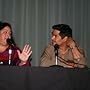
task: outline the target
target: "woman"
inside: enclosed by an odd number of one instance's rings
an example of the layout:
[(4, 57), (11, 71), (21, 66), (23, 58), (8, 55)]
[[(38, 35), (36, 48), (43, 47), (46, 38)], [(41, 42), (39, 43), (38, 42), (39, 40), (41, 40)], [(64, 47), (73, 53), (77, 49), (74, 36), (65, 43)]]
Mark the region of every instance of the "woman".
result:
[(0, 65), (5, 65), (20, 66), (27, 66), (31, 65), (28, 59), (30, 58), (28, 57), (32, 54), (31, 47), (30, 46), (26, 44), (23, 49), (21, 53), (21, 51), (16, 45), (13, 38), (12, 28), (10, 24), (6, 22), (0, 22)]

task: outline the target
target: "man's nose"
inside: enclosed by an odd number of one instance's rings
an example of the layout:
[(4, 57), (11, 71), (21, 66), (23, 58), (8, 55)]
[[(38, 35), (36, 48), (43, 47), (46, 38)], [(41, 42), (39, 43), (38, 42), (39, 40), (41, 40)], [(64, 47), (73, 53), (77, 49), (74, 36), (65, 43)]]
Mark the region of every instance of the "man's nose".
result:
[(53, 37), (50, 39), (54, 40), (55, 38), (55, 36), (51, 36)]

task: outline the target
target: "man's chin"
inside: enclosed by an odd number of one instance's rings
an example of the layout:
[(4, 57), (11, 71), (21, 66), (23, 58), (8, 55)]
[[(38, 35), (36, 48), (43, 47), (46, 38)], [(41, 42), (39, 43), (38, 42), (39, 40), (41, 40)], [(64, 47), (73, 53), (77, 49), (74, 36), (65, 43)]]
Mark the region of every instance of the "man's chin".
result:
[(52, 41), (52, 45), (55, 45), (57, 43), (53, 42)]

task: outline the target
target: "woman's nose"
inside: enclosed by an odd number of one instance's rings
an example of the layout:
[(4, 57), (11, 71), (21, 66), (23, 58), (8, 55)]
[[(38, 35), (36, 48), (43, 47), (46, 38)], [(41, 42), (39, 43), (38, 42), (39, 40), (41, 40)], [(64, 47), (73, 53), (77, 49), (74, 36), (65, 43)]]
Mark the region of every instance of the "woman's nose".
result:
[(11, 38), (11, 35), (7, 34), (6, 33), (6, 38), (10, 38), (9, 39)]

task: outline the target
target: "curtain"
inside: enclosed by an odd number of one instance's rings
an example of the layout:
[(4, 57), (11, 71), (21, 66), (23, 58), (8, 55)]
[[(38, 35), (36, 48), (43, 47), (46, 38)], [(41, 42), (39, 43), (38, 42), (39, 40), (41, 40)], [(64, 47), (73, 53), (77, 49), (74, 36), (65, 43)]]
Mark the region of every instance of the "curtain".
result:
[(89, 36), (90, 30), (89, 24), (90, 22), (90, 14), (89, 10), (90, 6), (90, 0), (0, 0), (0, 21), (6, 21), (10, 23), (11, 23), (13, 30), (15, 40), (18, 46), (22, 49), (25, 44), (27, 43), (31, 45), (32, 47), (33, 54), (32, 55), (32, 62), (31, 60), (32, 66), (37, 66), (39, 65), (40, 57), (45, 47), (48, 43), (50, 41), (51, 33), (51, 28), (54, 24), (63, 23), (70, 25), (73, 31), (73, 36), (74, 38), (78, 43), (85, 51), (87, 57), (88, 65), (89, 67), (90, 65), (90, 59), (89, 61), (90, 55), (89, 56), (90, 50), (90, 48), (89, 50), (90, 42), (89, 43), (90, 34)]

